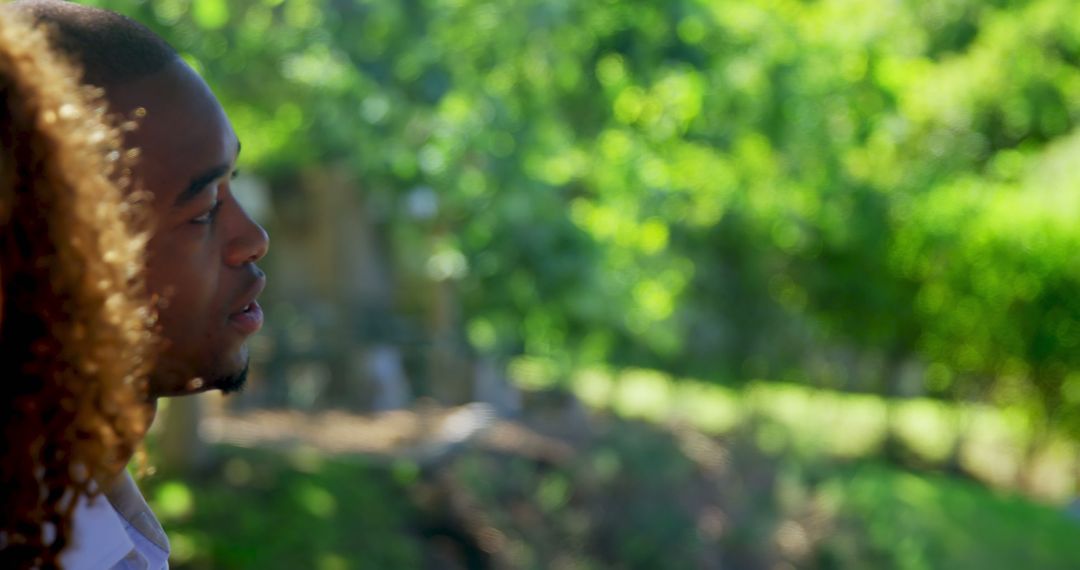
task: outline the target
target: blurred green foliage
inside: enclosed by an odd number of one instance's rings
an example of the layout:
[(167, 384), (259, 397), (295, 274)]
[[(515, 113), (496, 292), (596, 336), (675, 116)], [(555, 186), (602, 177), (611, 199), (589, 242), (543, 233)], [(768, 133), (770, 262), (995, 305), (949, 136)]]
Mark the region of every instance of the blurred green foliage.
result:
[[(678, 438), (656, 426), (612, 427), (571, 465), (551, 467), (478, 454), (456, 462), (448, 475), (481, 512), (515, 567), (690, 567), (716, 553), (750, 567), (781, 550), (770, 537), (806, 508), (835, 524), (804, 561), (821, 568), (1076, 568), (1075, 525), (1056, 512), (966, 482), (875, 465), (838, 466), (836, 462), (872, 456), (893, 433), (920, 466), (952, 473), (957, 462), (968, 474), (1007, 488), (1039, 453), (1066, 477), (1055, 500), (1075, 490), (1075, 439), (1080, 433), (1080, 148), (1080, 4), (1070, 0), (637, 0), (517, 0), (94, 0), (148, 24), (172, 42), (215, 88), (244, 143), (243, 165), (288, 197), (311, 170), (344, 166), (353, 172), (384, 239), (405, 304), (431, 282), (453, 282), (466, 318), (461, 331), (478, 352), (513, 358), (509, 375), (534, 388), (567, 382), (584, 402), (620, 415), (751, 442), (737, 479), (706, 482)], [(176, 566), (417, 568), (422, 547), (412, 525), (423, 502), (417, 469), (286, 459), (277, 455), (238, 451), (213, 479), (151, 484), (150, 496), (172, 534)], [(737, 527), (720, 542), (702, 538), (720, 524), (700, 508), (714, 503)]]
[(415, 510), (393, 472), (354, 460), (328, 461), (307, 451), (287, 454), (229, 448), (227, 459), (216, 465), (209, 477), (189, 477), (182, 481), (151, 479), (143, 483), (144, 493), (167, 529), (172, 547), (171, 565), (186, 568), (306, 568), (330, 570), (340, 568), (418, 568), (422, 563), (418, 537), (411, 532), (416, 522)]
[[(473, 347), (488, 353), (553, 357), (567, 370), (602, 362), (643, 366), (728, 382), (757, 377), (787, 377), (826, 386), (895, 393), (901, 364), (913, 360), (925, 365), (925, 392), (944, 397), (987, 397), (1025, 406), (1046, 424), (1080, 427), (1080, 266), (1073, 260), (1080, 238), (1078, 181), (1080, 97), (1080, 6), (1070, 0), (873, 2), (852, 0), (643, 0), (636, 2), (440, 0), (105, 0), (94, 2), (135, 16), (168, 37), (215, 87), (244, 142), (243, 161), (284, 193), (303, 170), (343, 162), (356, 171), (366, 198), (391, 236), (400, 281), (457, 279)], [(883, 363), (871, 374), (852, 375), (815, 357), (838, 347), (874, 356)], [(437, 208), (419, 212), (409, 204), (434, 198)]]
[[(654, 424), (602, 418), (590, 446), (569, 462), (555, 465), (520, 456), (471, 448), (437, 473), (420, 473), (378, 460), (317, 454), (229, 448), (217, 449), (227, 459), (202, 476), (167, 482), (151, 478), (141, 485), (169, 532), (173, 548), (173, 568), (401, 568), (463, 567), (536, 568), (692, 568), (724, 563), (744, 568), (770, 568), (782, 563), (802, 568), (1010, 569), (1030, 563), (1044, 569), (1075, 568), (1080, 556), (1075, 537), (1076, 523), (1055, 509), (941, 475), (911, 473), (868, 460), (846, 465), (763, 455), (740, 433), (726, 439), (724, 445), (706, 444), (689, 432), (668, 430)], [(480, 547), (484, 563), (467, 564), (465, 552)]]
[[(668, 426), (680, 426), (719, 438), (751, 431), (755, 446), (764, 453), (782, 453), (816, 461), (827, 459), (842, 461), (880, 457), (890, 436), (904, 452), (890, 460), (923, 470), (942, 471), (978, 480), (992, 487), (1017, 490), (1060, 504), (1074, 495), (1078, 450), (1072, 434), (1059, 428), (1043, 434), (1024, 406), (992, 407), (985, 404), (945, 402), (932, 398), (885, 399), (878, 396), (812, 388), (792, 383), (754, 381), (736, 389), (688, 378), (676, 378), (656, 371), (633, 369), (614, 372), (603, 367), (580, 370), (570, 382), (578, 398), (596, 411)], [(516, 363), (511, 370), (526, 375), (528, 390), (545, 390), (557, 387), (559, 379), (539, 372), (543, 364), (529, 361)]]
[[(1026, 566), (1063, 569), (1073, 567), (1080, 561), (1080, 552), (1064, 547), (1075, 534), (1075, 523), (1064, 519), (1060, 514), (1015, 497), (987, 495), (987, 491), (974, 485), (938, 476), (922, 476), (901, 472), (878, 465), (865, 465), (842, 473), (822, 485), (845, 505), (841, 508), (860, 523), (874, 555), (863, 563), (870, 567), (916, 569), (947, 568), (1012, 568)], [(993, 543), (1001, 548), (986, 548)]]

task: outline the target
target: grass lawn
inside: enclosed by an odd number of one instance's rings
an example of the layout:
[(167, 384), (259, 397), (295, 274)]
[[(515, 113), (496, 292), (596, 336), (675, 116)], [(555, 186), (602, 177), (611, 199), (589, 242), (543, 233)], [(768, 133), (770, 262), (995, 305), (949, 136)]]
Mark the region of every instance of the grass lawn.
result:
[[(917, 474), (898, 470), (882, 464), (868, 463), (859, 466), (846, 468), (828, 478), (821, 488), (839, 503), (848, 520), (845, 532), (854, 533), (872, 547), (877, 567), (911, 570), (930, 569), (1080, 569), (1080, 522), (1064, 516), (1061, 510), (1032, 502), (1018, 495), (995, 492), (977, 483), (936, 475)], [(844, 544), (843, 536), (833, 544)]]

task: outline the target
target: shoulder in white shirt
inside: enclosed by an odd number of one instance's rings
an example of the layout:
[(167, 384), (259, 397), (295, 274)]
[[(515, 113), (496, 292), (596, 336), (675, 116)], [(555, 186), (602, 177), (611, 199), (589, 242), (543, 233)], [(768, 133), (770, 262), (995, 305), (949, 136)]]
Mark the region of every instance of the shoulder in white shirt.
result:
[(109, 493), (90, 499), (83, 497), (75, 509), (72, 520), (71, 544), (61, 553), (61, 564), (67, 570), (168, 570), (169, 544), (164, 532), (130, 476), (126, 472)]

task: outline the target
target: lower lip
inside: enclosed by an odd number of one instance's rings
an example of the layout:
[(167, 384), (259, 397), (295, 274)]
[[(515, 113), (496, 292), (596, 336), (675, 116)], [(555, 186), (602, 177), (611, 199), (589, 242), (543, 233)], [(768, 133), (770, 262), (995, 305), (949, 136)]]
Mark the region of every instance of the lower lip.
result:
[(229, 322), (242, 333), (246, 335), (253, 334), (262, 328), (264, 318), (262, 310), (260, 306), (257, 302), (253, 302), (247, 310), (230, 315)]

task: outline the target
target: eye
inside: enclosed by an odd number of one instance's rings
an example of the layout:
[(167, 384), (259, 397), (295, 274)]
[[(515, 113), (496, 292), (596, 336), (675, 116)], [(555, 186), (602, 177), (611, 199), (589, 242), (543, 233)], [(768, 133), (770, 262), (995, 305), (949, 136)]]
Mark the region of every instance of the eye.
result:
[(190, 223), (201, 225), (210, 224), (214, 219), (221, 206), (222, 202), (221, 200), (215, 200), (209, 210), (197, 217), (190, 220)]
[(236, 169), (235, 171), (234, 169), (230, 176), (230, 180), (236, 180), (237, 178), (240, 174), (240, 170)]

